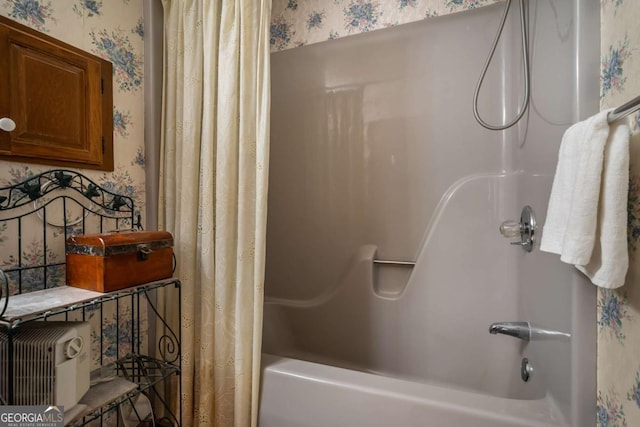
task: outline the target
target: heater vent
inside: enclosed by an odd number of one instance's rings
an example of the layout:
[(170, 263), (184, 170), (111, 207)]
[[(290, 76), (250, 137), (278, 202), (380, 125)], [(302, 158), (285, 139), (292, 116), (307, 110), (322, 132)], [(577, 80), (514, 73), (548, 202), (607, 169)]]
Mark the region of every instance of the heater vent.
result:
[[(17, 327), (13, 336), (14, 384), (13, 405), (62, 405), (67, 409), (73, 407), (89, 388), (90, 359), (89, 354), (89, 341), (90, 333), (89, 324), (85, 322), (33, 322)], [(6, 380), (8, 377), (8, 334), (3, 331), (0, 335), (0, 391), (3, 400), (8, 401), (9, 385)]]

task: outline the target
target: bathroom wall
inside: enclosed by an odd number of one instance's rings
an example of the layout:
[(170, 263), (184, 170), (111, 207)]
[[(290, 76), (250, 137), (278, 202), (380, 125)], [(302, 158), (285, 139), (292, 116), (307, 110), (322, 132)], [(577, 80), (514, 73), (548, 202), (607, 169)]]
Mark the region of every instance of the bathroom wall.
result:
[(493, 4), (501, 0), (304, 0), (273, 0), (272, 7), (271, 38), (272, 51), (277, 51), (392, 26), (417, 21), (423, 19), (457, 12)]
[[(113, 62), (114, 136), (115, 168), (114, 172), (80, 171), (109, 190), (132, 197), (145, 222), (145, 184), (143, 74), (143, 0), (54, 0), (0, 0), (0, 14), (77, 47)], [(0, 161), (0, 187), (19, 182), (33, 175), (52, 168), (51, 166)], [(96, 348), (98, 335), (94, 335), (93, 359), (97, 363), (100, 353), (114, 357), (116, 328), (109, 328), (116, 320), (115, 312), (107, 306), (103, 316), (106, 330), (114, 333), (105, 337), (102, 349)], [(22, 241), (27, 243), (22, 258), (35, 263), (42, 261), (41, 236), (31, 236), (26, 233)], [(15, 262), (15, 256), (2, 235), (11, 232), (0, 227), (0, 268), (10, 268)], [(49, 248), (48, 261), (64, 260), (64, 245), (54, 248)], [(119, 330), (121, 340), (130, 333), (131, 324), (122, 319)], [(61, 274), (52, 281), (56, 284), (64, 284), (64, 275)], [(91, 319), (97, 324), (98, 316), (91, 312)], [(120, 307), (120, 314), (131, 308)]]
[[(640, 426), (640, 280), (640, 190), (640, 114), (636, 113), (627, 120), (632, 131), (631, 144), (631, 163), (628, 217), (628, 234), (630, 266), (625, 286), (615, 291), (599, 291), (598, 298), (598, 426)], [(601, 82), (600, 93), (602, 109), (617, 107), (640, 94), (640, 28), (637, 23), (640, 19), (640, 9), (636, 0), (601, 0)]]

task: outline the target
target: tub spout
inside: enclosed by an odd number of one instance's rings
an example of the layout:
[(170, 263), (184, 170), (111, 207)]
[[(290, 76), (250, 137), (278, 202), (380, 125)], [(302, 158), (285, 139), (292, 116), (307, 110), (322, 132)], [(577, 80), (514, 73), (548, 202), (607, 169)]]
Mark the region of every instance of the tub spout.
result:
[(531, 328), (529, 322), (523, 322), (519, 321), (517, 322), (500, 322), (491, 324), (489, 330), (490, 334), (502, 334), (512, 336), (522, 340), (530, 341), (531, 337)]
[(536, 340), (549, 340), (566, 341), (570, 340), (571, 336), (569, 333), (532, 326), (530, 322), (518, 321), (513, 322), (499, 322), (491, 324), (488, 331), (492, 334), (501, 334), (511, 336), (525, 341)]

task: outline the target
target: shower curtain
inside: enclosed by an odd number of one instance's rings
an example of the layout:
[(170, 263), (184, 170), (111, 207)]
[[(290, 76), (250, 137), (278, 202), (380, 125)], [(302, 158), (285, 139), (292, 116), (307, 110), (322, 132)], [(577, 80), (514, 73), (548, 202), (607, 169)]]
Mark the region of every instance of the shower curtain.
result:
[[(256, 426), (259, 387), (266, 221), (269, 130), (269, 34), (270, 0), (163, 0), (165, 37), (164, 57), (163, 110), (159, 212), (159, 226), (173, 233), (177, 260), (176, 276), (182, 281), (182, 397), (172, 396), (183, 400), (183, 426)], [(177, 323), (177, 301), (167, 296), (158, 302), (168, 317)]]

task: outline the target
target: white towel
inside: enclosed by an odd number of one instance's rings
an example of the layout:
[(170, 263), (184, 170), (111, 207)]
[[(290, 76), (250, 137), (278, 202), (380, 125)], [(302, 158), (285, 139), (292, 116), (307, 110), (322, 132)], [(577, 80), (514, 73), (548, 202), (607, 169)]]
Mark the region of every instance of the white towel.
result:
[(604, 111), (569, 128), (563, 136), (545, 224), (541, 244), (541, 250), (561, 254), (561, 261), (574, 265), (596, 285), (607, 288), (615, 288), (623, 285), (628, 266), (628, 258), (626, 234), (629, 157), (629, 128), (624, 124), (613, 124), (610, 131), (607, 121), (608, 111)]

